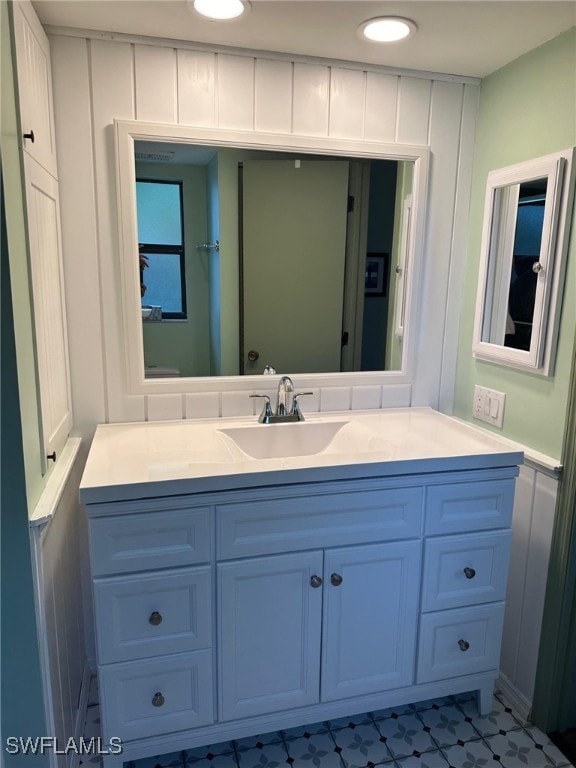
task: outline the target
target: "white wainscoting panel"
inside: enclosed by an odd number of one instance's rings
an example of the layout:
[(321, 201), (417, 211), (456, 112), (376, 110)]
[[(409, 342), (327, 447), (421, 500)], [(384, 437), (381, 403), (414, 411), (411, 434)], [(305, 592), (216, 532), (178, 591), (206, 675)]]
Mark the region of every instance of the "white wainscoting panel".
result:
[[(243, 131), (276, 133), (294, 137), (430, 145), (431, 154), (430, 204), (427, 219), (425, 258), (433, 260), (418, 300), (422, 319), (414, 379), (388, 393), (398, 382), (383, 385), (382, 407), (396, 405), (398, 391), (402, 391), (402, 404), (436, 404), (441, 380), (453, 385), (458, 334), (457, 321), (445, 328), (445, 318), (434, 310), (447, 305), (449, 282), (451, 294), (460, 295), (464, 236), (466, 229), (477, 83), (414, 73), (317, 61), (266, 53), (262, 55), (193, 49), (190, 45), (128, 39), (104, 40), (58, 30), (50, 39), (56, 66), (54, 93), (60, 174), (69, 181), (61, 202), (69, 322), (73, 351), (71, 358), (75, 419), (83, 435), (90, 438), (96, 423), (143, 420), (152, 413), (163, 413), (166, 402), (153, 403), (157, 395), (129, 395), (124, 356), (120, 261), (113, 120), (140, 118), (152, 122)], [(221, 402), (220, 415), (239, 411), (229, 398)], [(336, 375), (322, 391), (341, 386)], [(337, 395), (319, 398), (333, 408)], [(465, 115), (467, 128), (466, 141), (460, 140)], [(363, 396), (347, 400), (352, 406), (363, 401)], [(182, 416), (191, 417), (187, 404)], [(365, 385), (383, 384), (367, 379)], [(73, 182), (81, 167), (79, 183)], [(443, 354), (450, 363), (443, 366)]]
[(500, 666), (506, 691), (524, 716), (528, 716), (533, 696), (544, 605), (549, 560), (558, 486), (558, 479), (527, 465), (523, 465), (517, 482), (512, 528), (513, 534), (501, 660)]
[[(83, 607), (85, 603), (82, 586), (82, 563), (87, 547), (85, 539), (86, 532), (78, 499), (78, 489), (82, 468), (82, 460), (76, 455), (55, 499), (51, 494), (49, 516), (32, 522), (30, 530), (37, 604), (40, 649), (44, 684), (47, 734), (56, 736), (61, 746), (71, 737), (79, 738), (82, 733), (85, 713), (82, 709), (81, 692), (89, 683), (89, 673), (86, 660)], [(63, 768), (67, 765), (65, 756), (50, 751), (51, 766)], [(49, 504), (41, 498), (39, 504), (43, 509)]]

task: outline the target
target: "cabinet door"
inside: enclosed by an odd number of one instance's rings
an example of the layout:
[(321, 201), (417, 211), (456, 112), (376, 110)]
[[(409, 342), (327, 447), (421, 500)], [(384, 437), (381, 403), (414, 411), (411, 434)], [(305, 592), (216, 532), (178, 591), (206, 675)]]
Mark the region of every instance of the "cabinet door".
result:
[(55, 142), (53, 118), (50, 53), (48, 40), (30, 2), (20, 1), (12, 4), (14, 16), (15, 47), (20, 109), (20, 122), (22, 134), (29, 137), (21, 139), (24, 150), (33, 157), (53, 176), (57, 176)]
[(322, 700), (326, 701), (361, 695), (409, 685), (413, 682), (416, 647), (421, 550), (420, 541), (407, 541), (354, 547), (326, 552), (324, 576), (324, 614), (322, 684)]
[(322, 568), (322, 552), (311, 552), (261, 558), (246, 561), (218, 565), (219, 604), (220, 719), (229, 720), (318, 703), (322, 596), (321, 578)]
[(66, 318), (64, 294), (60, 226), (60, 213), (57, 181), (34, 160), (25, 155), (24, 160), (29, 239), (30, 264), (32, 283), (36, 345), (44, 451), (45, 456), (60, 451), (69, 433), (72, 423)]

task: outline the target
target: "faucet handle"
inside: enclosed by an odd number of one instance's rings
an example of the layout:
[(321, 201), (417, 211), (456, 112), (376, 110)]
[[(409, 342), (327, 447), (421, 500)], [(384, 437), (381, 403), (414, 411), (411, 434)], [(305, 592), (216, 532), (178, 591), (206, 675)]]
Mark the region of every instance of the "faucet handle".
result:
[(304, 416), (301, 410), (298, 402), (298, 398), (302, 396), (310, 396), (315, 393), (311, 391), (296, 392), (293, 397), (293, 405), (292, 412), (296, 417), (298, 421), (305, 421)]
[(250, 394), (249, 397), (252, 398), (264, 398), (266, 402), (265, 401), (264, 407), (258, 419), (259, 423), (269, 423), (272, 413), (270, 402), (270, 397), (265, 394)]

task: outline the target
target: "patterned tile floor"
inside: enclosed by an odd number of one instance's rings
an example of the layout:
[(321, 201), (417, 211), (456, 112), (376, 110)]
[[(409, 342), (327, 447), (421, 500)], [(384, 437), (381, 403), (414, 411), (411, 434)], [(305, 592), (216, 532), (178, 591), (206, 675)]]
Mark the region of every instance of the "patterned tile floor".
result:
[[(546, 735), (514, 713), (498, 690), (495, 695), (492, 713), (485, 717), (478, 716), (475, 698), (470, 694), (434, 700), (301, 727), (125, 763), (125, 768), (286, 768), (367, 768), (382, 766), (390, 768), (558, 768), (572, 765), (550, 741)], [(96, 686), (92, 686), (90, 694), (85, 733), (86, 738), (99, 735), (99, 711)], [(100, 757), (87, 755), (79, 764), (85, 768), (101, 768)]]

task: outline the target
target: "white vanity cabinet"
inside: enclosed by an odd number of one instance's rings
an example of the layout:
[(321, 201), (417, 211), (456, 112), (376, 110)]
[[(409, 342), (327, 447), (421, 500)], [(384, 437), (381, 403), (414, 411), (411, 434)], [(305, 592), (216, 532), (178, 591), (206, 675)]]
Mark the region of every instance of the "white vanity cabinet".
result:
[[(218, 478), (211, 488), (196, 491), (197, 483), (189, 481), (190, 493), (182, 493), (182, 484), (149, 483), (147, 499), (139, 485), (87, 491), (85, 501), (89, 522), (103, 738), (122, 737), (124, 753), (105, 757), (106, 768), (116, 768), (127, 760), (460, 692), (477, 691), (480, 711), (490, 711), (494, 681), (498, 673), (517, 454), (500, 455), (493, 465), (455, 469), (453, 463), (395, 466), (390, 474), (365, 464), (363, 476), (336, 480), (278, 483), (255, 474), (251, 487), (215, 490), (224, 483), (234, 486), (233, 478)], [(304, 480), (306, 475), (288, 474), (286, 479)]]

